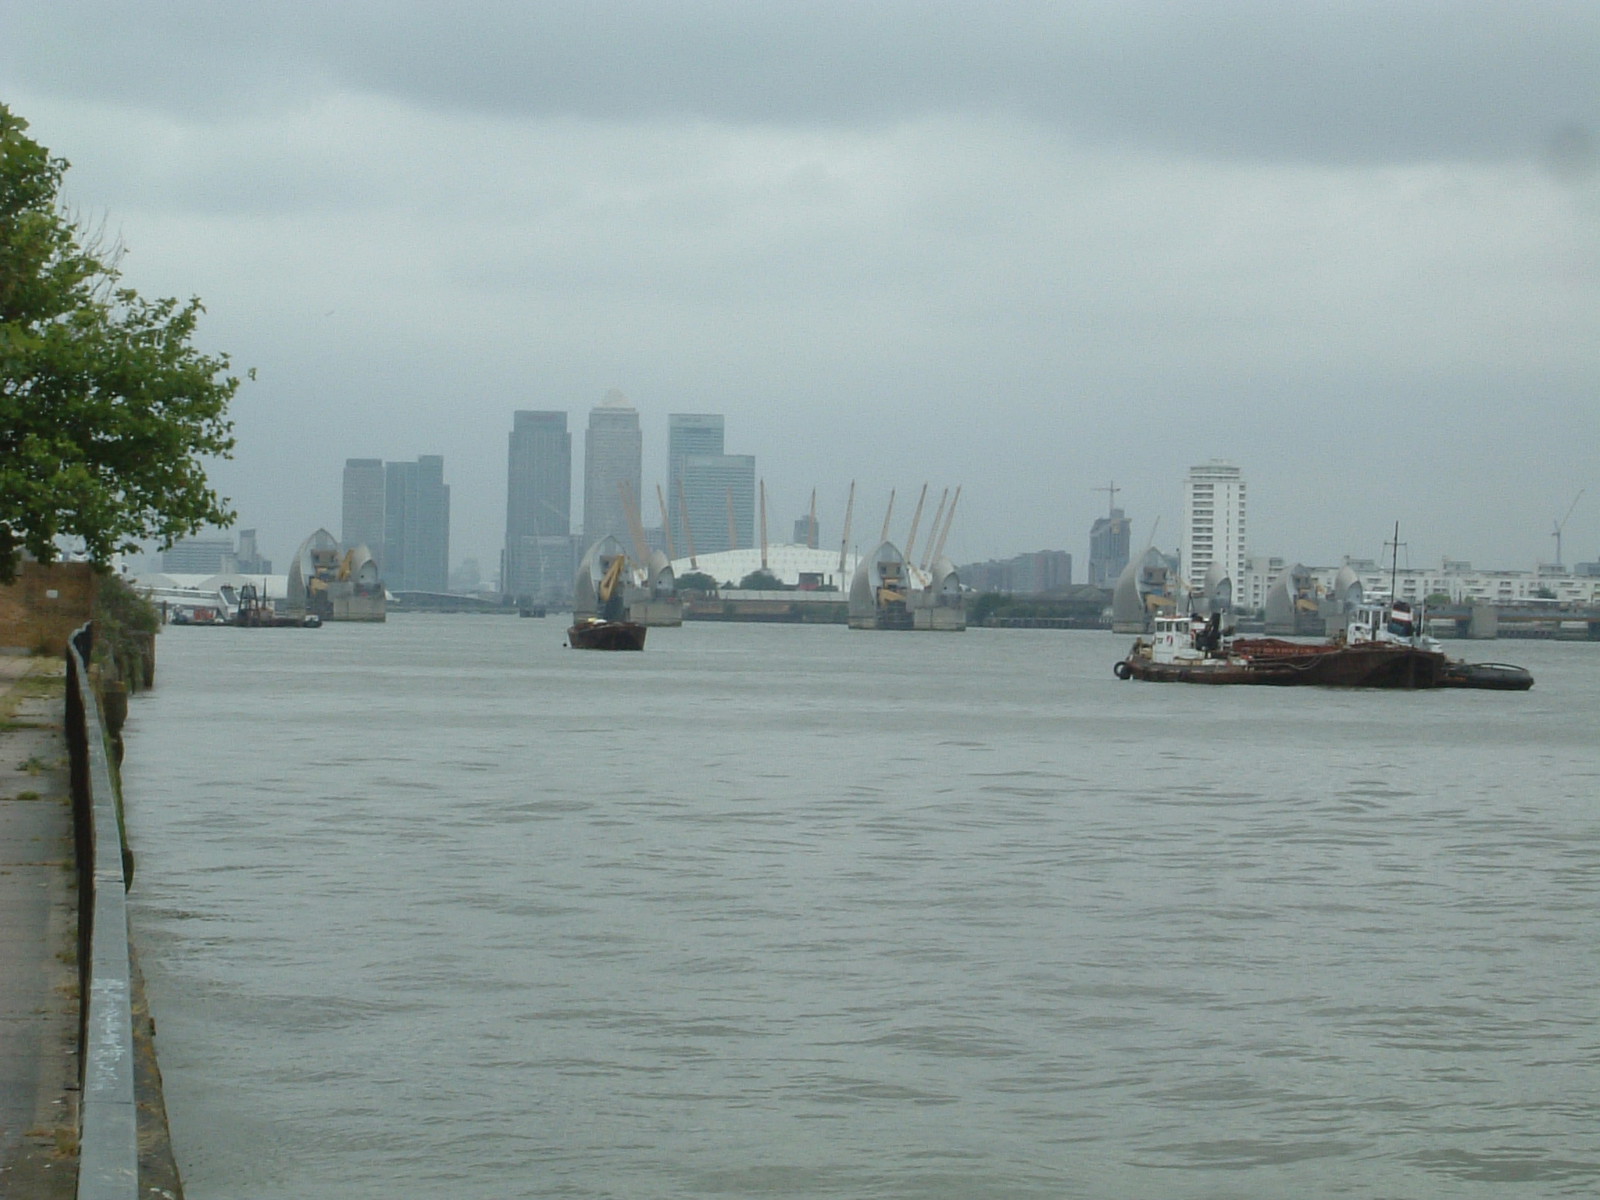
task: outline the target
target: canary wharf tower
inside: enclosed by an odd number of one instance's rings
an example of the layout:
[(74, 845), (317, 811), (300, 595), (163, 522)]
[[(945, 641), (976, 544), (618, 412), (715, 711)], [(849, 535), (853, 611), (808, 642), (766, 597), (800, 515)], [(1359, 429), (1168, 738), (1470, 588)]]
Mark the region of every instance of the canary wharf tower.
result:
[(506, 539), (502, 572), (502, 593), (514, 597), (554, 597), (571, 587), (571, 440), (565, 412), (518, 410), (509, 439)]
[(598, 406), (591, 410), (585, 439), (583, 530), (585, 544), (590, 544), (608, 535), (616, 536), (625, 545), (630, 544), (630, 524), (623, 498), (624, 489), (633, 504), (641, 505), (642, 439), (638, 412), (621, 392), (613, 389)]

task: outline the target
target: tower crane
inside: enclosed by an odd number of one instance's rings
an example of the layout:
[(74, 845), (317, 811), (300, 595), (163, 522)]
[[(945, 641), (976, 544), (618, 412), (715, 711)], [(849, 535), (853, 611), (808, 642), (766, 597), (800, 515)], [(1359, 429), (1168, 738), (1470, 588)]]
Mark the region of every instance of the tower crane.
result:
[(1556, 560), (1555, 564), (1558, 570), (1564, 570), (1562, 554), (1562, 538), (1564, 527), (1586, 490), (1582, 488), (1575, 498), (1564, 517), (1554, 523), (1553, 535), (1556, 546)]
[(1110, 513), (1107, 515), (1115, 515), (1115, 496), (1117, 491), (1125, 490), (1116, 486), (1113, 479), (1107, 486), (1091, 488), (1090, 490), (1100, 492), (1108, 492)]

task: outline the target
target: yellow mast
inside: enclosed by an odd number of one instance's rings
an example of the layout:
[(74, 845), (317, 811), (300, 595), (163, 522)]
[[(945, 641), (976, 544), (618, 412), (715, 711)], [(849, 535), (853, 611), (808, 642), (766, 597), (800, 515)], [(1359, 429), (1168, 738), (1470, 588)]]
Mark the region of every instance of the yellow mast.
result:
[(914, 546), (928, 488), (928, 484), (924, 483), (915, 508), (905, 550), (905, 559), (908, 569), (913, 565)]
[(856, 481), (852, 480), (849, 490), (847, 502), (847, 507), (844, 521), (838, 570), (842, 580), (846, 564), (853, 511), (853, 501)]
[(690, 521), (681, 478), (677, 482), (679, 506), (690, 562), (691, 570), (698, 570), (698, 566)]
[(928, 541), (920, 567), (925, 572), (932, 562), (941, 526), (941, 520), (949, 494), (949, 488), (944, 488), (930, 526)]
[(768, 544), (766, 503), (764, 479), (759, 482), (760, 510), (760, 531), (761, 569), (765, 572), (768, 568)]
[(665, 544), (667, 559), (672, 560), (675, 556), (668, 517), (668, 508), (661, 485), (657, 482), (656, 487), (661, 515), (663, 540)]

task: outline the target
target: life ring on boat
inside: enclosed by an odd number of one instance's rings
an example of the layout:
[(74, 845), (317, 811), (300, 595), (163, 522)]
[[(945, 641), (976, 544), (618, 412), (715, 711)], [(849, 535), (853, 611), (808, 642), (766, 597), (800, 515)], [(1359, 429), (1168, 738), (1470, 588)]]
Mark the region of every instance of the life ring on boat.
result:
[(1126, 681), (1132, 677), (1132, 670), (1126, 660), (1119, 660), (1114, 664), (1113, 671), (1115, 676), (1120, 680)]

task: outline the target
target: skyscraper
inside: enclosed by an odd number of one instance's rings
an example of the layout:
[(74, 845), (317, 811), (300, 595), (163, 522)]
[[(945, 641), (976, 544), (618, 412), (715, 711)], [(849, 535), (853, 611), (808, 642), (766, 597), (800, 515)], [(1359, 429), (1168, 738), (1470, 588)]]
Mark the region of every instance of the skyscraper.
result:
[(638, 412), (621, 392), (613, 389), (598, 406), (590, 411), (585, 441), (583, 524), (584, 542), (589, 545), (608, 535), (614, 535), (625, 545), (631, 545), (630, 524), (622, 498), (622, 488), (626, 486), (634, 504), (641, 505), (642, 441)]
[(390, 590), (444, 592), (448, 590), (449, 488), (443, 481), (443, 456), (423, 455), (415, 463), (393, 462), (384, 464), (384, 548), (379, 563), (384, 582)]
[[(721, 456), (724, 451), (724, 417), (720, 414), (697, 414), (675, 413), (668, 416), (668, 487), (667, 500), (671, 543), (680, 555), (686, 553), (687, 543), (683, 533), (680, 506), (680, 488), (684, 458), (690, 455)], [(700, 550), (699, 529), (691, 510), (691, 530), (695, 533), (696, 549)]]
[(1089, 582), (1092, 586), (1107, 589), (1114, 588), (1129, 559), (1131, 526), (1122, 509), (1112, 507), (1109, 516), (1096, 519), (1090, 531)]
[(1180, 552), (1183, 576), (1193, 588), (1201, 588), (1212, 562), (1221, 563), (1236, 592), (1243, 586), (1247, 539), (1246, 516), (1246, 485), (1239, 467), (1221, 460), (1212, 460), (1206, 464), (1191, 467), (1184, 489), (1184, 520)]
[(570, 514), (572, 450), (566, 412), (518, 410), (509, 437), (506, 534), (501, 591), (513, 598), (531, 597), (540, 600), (570, 598), (573, 563)]
[(365, 544), (382, 569), (384, 565), (385, 473), (383, 460), (374, 458), (353, 458), (346, 460), (343, 476), (343, 503), (340, 541), (346, 550)]
[(755, 465), (751, 455), (687, 454), (679, 465), (683, 495), (696, 552), (702, 554), (738, 548), (749, 548), (754, 545)]

